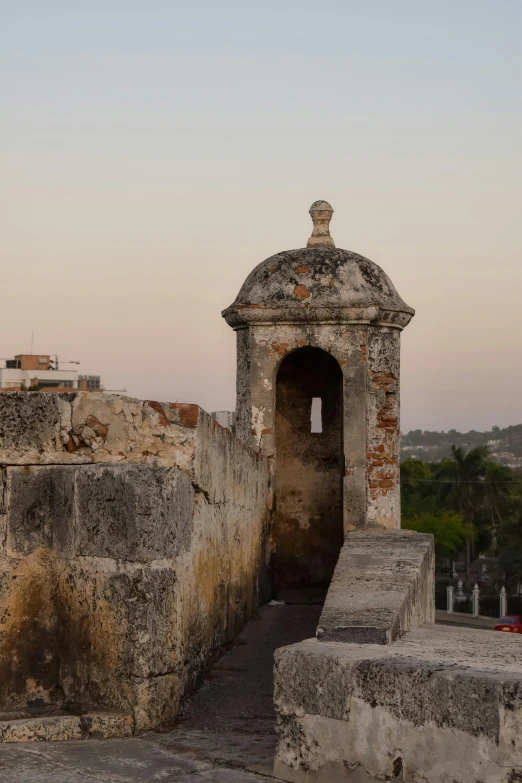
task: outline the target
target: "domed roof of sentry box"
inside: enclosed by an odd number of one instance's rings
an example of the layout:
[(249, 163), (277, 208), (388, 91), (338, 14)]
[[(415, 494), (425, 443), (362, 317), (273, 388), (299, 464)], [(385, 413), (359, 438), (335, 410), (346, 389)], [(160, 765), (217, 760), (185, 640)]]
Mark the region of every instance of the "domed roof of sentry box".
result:
[(310, 210), (314, 228), (305, 248), (281, 252), (260, 263), (248, 276), (233, 303), (221, 313), (231, 327), (237, 328), (252, 322), (264, 323), (306, 321), (375, 323), (403, 329), (413, 317), (414, 311), (400, 297), (390, 279), (378, 265), (357, 253), (336, 248), (328, 228), (334, 210), (326, 201), (315, 201)]

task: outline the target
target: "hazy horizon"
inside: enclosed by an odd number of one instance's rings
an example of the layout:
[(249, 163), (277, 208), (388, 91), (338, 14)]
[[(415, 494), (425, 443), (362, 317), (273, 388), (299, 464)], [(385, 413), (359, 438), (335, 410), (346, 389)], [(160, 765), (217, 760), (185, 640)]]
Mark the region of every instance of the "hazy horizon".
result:
[(483, 430), (522, 422), (521, 108), (522, 7), (519, 0), (464, 0), (423, 5), (411, 0), (352, 2), (267, 1), (258, 9), (239, 2), (92, 1), (82, 6), (55, 0), (44, 2), (3, 3), (0, 80), (3, 100), (1, 193), (4, 222), (1, 245), (3, 291), (0, 357), (28, 351), (34, 330), (34, 351), (81, 361), (80, 372), (100, 374), (106, 388), (126, 388), (129, 396), (198, 403), (208, 410), (235, 408), (235, 335), (220, 317), (253, 267), (269, 255), (305, 244), (311, 230), (308, 208), (315, 199), (328, 199), (335, 209), (331, 230), (337, 246), (356, 251), (380, 264), (416, 315), (402, 335), (402, 429)]

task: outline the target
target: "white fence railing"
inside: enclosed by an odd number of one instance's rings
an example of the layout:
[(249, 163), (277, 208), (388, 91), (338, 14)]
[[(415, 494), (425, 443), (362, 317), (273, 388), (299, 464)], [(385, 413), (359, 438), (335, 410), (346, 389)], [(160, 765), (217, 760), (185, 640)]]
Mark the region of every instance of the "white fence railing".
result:
[[(451, 614), (455, 612), (455, 604), (463, 600), (468, 600), (466, 595), (463, 592), (463, 583), (459, 580), (456, 591), (452, 584), (446, 588), (447, 592), (447, 604), (446, 609), (447, 613)], [(480, 617), (480, 588), (476, 583), (471, 594), (472, 608), (472, 617)], [(503, 617), (507, 615), (508, 611), (507, 604), (507, 593), (505, 587), (502, 587), (499, 597), (499, 617)]]

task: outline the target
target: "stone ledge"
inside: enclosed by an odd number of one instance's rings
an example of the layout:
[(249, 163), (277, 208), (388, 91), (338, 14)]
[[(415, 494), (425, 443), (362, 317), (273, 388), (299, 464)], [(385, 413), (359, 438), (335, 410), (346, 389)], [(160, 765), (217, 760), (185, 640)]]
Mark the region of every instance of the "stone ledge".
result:
[(342, 548), (315, 636), (322, 641), (339, 641), (360, 644), (389, 644), (412, 628), (427, 622), (434, 622), (434, 548), (432, 536), (401, 530), (371, 529), (349, 533)]
[(133, 734), (133, 720), (131, 715), (126, 713), (113, 711), (92, 711), (79, 716), (71, 715), (59, 715), (36, 717), (23, 717), (15, 719), (0, 721), (0, 742), (12, 743), (19, 742), (61, 741), (94, 738), (102, 739), (128, 737)]
[(275, 768), (278, 776), (285, 780), (311, 783), (365, 780), (399, 780), (393, 770), (400, 768), (405, 780), (440, 783), (458, 779), (459, 783), (511, 783), (522, 775), (522, 638), (471, 629), (427, 625), (410, 632), (392, 645), (367, 645), (309, 640), (276, 651), (275, 694), (279, 741)]
[(266, 460), (212, 419), (210, 415), (196, 404), (159, 402), (97, 392), (45, 393), (10, 392), (0, 394), (0, 466), (105, 463), (135, 463), (160, 467), (178, 467), (213, 496), (221, 500), (222, 490), (212, 484), (212, 472), (200, 452), (211, 447), (214, 458), (227, 467), (239, 456), (250, 466), (266, 468)]

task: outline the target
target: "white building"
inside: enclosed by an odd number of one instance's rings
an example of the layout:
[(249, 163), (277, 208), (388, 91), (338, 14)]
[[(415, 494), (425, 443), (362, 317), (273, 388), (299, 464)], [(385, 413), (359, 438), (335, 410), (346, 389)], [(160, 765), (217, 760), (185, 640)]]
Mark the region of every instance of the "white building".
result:
[(220, 425), (231, 430), (235, 427), (236, 414), (235, 411), (215, 411), (210, 414)]
[[(59, 361), (57, 357), (53, 360), (50, 355), (42, 355), (22, 354), (16, 356), (12, 359), (5, 360), (5, 367), (0, 368), (0, 391), (8, 391), (27, 390), (36, 388), (40, 390), (58, 390), (77, 389), (90, 390), (101, 389), (101, 383), (100, 376), (90, 376), (80, 375), (77, 369), (62, 369), (59, 365)], [(79, 362), (69, 362), (66, 364), (79, 364)]]

